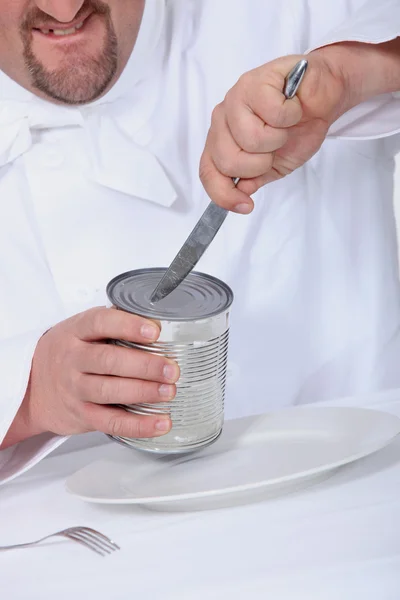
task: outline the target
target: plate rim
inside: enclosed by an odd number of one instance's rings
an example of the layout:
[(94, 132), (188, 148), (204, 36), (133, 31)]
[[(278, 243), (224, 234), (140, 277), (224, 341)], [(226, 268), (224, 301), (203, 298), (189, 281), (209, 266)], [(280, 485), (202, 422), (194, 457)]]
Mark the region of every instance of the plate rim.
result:
[[(378, 409), (365, 407), (303, 406), (294, 407), (253, 416), (255, 421), (271, 416), (298, 409), (302, 410), (313, 410), (330, 409), (340, 412), (350, 411), (374, 413), (386, 417), (398, 425), (397, 432), (386, 439), (364, 451), (355, 453), (337, 461), (294, 474), (282, 476), (277, 478), (222, 488), (197, 492), (190, 492), (165, 496), (154, 496), (139, 498), (134, 497), (114, 499), (100, 498), (79, 494), (69, 487), (69, 481), (79, 473), (98, 463), (106, 462), (108, 459), (98, 459), (81, 468), (68, 477), (65, 483), (65, 488), (68, 493), (85, 501), (98, 504), (130, 504), (135, 505), (177, 503), (187, 501), (241, 493), (285, 484), (303, 479), (311, 478), (337, 469), (371, 455), (392, 443), (400, 433), (400, 417)], [(236, 421), (240, 419), (232, 419)]]

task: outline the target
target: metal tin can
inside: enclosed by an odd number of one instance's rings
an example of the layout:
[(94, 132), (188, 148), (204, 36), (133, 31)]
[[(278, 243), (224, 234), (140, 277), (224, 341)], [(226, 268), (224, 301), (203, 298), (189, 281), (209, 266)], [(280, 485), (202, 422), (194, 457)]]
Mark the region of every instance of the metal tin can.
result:
[(224, 416), (224, 403), (229, 331), (229, 310), (233, 300), (233, 294), (229, 286), (214, 277), (194, 271), (166, 298), (154, 304), (150, 303), (150, 296), (166, 270), (161, 268), (137, 270), (122, 274), (111, 280), (107, 287), (108, 298), (114, 307), (144, 317), (159, 321), (161, 325), (161, 334), (156, 343), (144, 345), (116, 340), (110, 340), (115, 344), (138, 349), (171, 358), (179, 364), (181, 374), (177, 386), (177, 395), (170, 403), (154, 404), (147, 403), (123, 406), (129, 412), (142, 415), (169, 414), (172, 421), (172, 430), (162, 437), (131, 439), (111, 436), (117, 441), (130, 447), (161, 454), (176, 454), (194, 451), (215, 441), (222, 431)]

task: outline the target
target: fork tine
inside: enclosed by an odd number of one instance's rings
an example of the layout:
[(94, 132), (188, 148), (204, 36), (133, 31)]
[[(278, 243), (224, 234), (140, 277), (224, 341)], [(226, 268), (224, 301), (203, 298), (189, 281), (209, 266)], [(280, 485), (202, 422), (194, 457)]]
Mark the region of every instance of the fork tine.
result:
[(111, 549), (106, 547), (105, 545), (94, 538), (90, 537), (79, 531), (76, 531), (71, 534), (77, 539), (80, 539), (91, 546), (91, 547), (95, 548), (104, 555), (109, 554), (113, 551)]
[(113, 552), (119, 549), (118, 547), (108, 540), (104, 540), (104, 539), (98, 537), (90, 532), (81, 531), (80, 533), (89, 539), (90, 539), (101, 545), (107, 549), (111, 552)]
[(93, 544), (97, 547), (110, 554), (116, 550), (115, 548), (106, 542), (90, 533), (79, 530), (73, 531), (73, 535), (79, 536), (81, 539), (85, 539)]
[(113, 540), (109, 538), (100, 532), (98, 532), (98, 531), (88, 527), (82, 526), (83, 527), (78, 527), (73, 529), (78, 529), (82, 531), (89, 532), (95, 536), (95, 537), (100, 538), (108, 544), (110, 544), (116, 549), (120, 550), (120, 546), (116, 544)]
[(104, 550), (109, 551), (109, 553), (118, 549), (119, 551), (120, 547), (109, 538), (98, 531), (88, 527), (82, 526), (75, 526), (64, 530), (67, 533), (71, 533), (75, 534), (78, 533), (82, 538), (82, 536), (96, 545), (96, 547), (100, 547)]
[(83, 545), (87, 548), (95, 552), (101, 556), (105, 557), (105, 551), (101, 550), (94, 545), (89, 541), (85, 539), (80, 538), (76, 533), (69, 533), (65, 532), (61, 534), (65, 537), (77, 542)]

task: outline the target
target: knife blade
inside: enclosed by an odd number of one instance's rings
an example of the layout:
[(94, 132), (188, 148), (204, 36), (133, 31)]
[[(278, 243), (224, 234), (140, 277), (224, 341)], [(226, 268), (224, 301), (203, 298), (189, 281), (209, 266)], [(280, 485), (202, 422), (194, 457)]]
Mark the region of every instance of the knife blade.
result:
[[(199, 220), (151, 295), (150, 301), (154, 303), (158, 302), (173, 292), (192, 270), (211, 243), (225, 220), (229, 211), (217, 205), (211, 201)], [(303, 59), (296, 64), (288, 75), (285, 81), (284, 94), (288, 100), (294, 97), (300, 85), (308, 66), (308, 61)], [(233, 182), (235, 186), (239, 183), (240, 178), (233, 178)]]

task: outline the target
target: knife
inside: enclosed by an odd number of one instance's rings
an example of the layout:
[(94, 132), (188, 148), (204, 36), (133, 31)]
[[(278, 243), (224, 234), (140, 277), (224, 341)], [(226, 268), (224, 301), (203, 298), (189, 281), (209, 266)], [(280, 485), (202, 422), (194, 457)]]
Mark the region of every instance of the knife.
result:
[[(192, 270), (212, 241), (223, 223), (229, 211), (217, 205), (211, 201), (208, 206), (174, 259), (150, 297), (150, 302), (155, 303), (163, 299), (176, 289)], [(286, 78), (285, 82), (284, 95), (288, 100), (294, 97), (301, 83), (308, 66), (308, 61), (303, 59), (295, 65)], [(239, 182), (240, 178), (232, 178), (235, 187)]]

